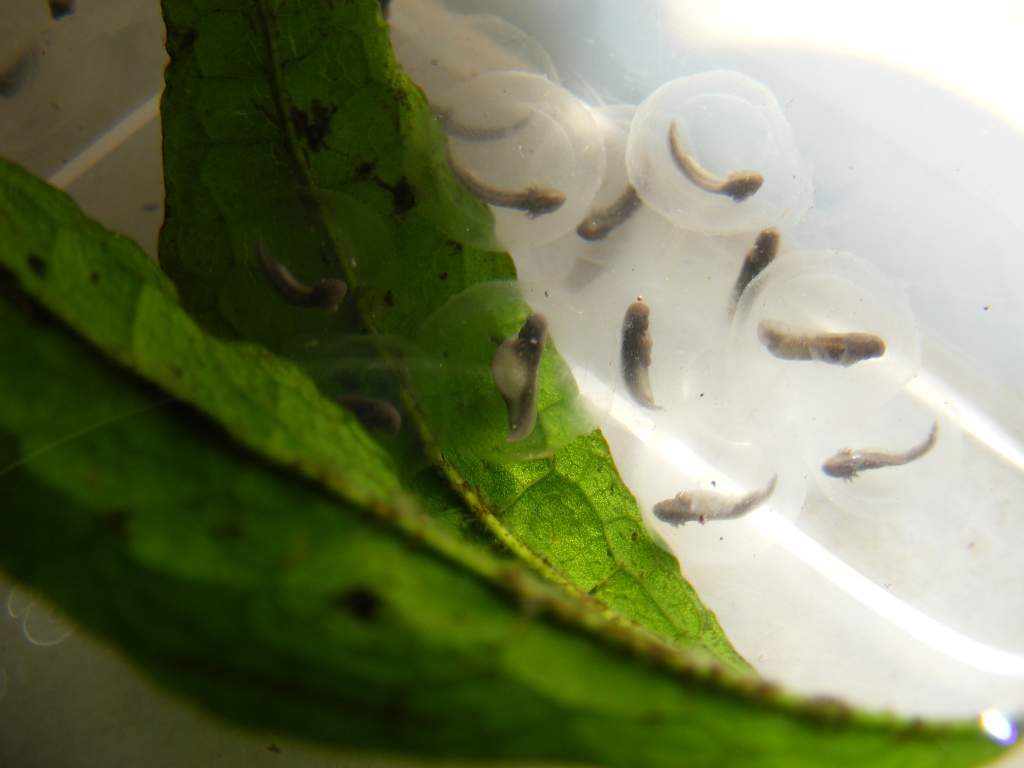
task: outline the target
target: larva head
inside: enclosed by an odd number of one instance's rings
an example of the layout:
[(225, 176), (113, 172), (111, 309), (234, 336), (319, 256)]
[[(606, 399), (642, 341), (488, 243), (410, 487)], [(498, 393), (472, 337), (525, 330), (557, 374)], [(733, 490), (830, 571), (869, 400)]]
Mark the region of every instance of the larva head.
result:
[(721, 194), (728, 196), (738, 203), (743, 201), (755, 194), (763, 186), (764, 178), (758, 173), (745, 171), (731, 173), (721, 188)]
[(335, 312), (347, 293), (347, 285), (344, 280), (324, 278), (319, 280), (311, 287), (311, 300), (319, 307), (329, 312)]
[(663, 522), (676, 526), (683, 524), (689, 520), (696, 519), (693, 514), (693, 505), (690, 498), (687, 494), (679, 494), (674, 497), (657, 503), (652, 510), (656, 518)]
[(754, 249), (754, 258), (758, 267), (762, 269), (772, 262), (778, 253), (781, 237), (779, 231), (774, 228), (767, 228), (760, 232), (755, 242)]
[(838, 452), (823, 463), (822, 468), (823, 473), (827, 476), (846, 480), (851, 479), (856, 473), (856, 464), (854, 452), (849, 449), (845, 449)]
[(649, 327), (650, 307), (641, 300), (630, 304), (627, 309), (625, 317), (625, 325), (631, 328), (645, 330)]
[(854, 333), (849, 335), (847, 344), (848, 354), (856, 360), (865, 360), (880, 357), (885, 354), (886, 346), (884, 340), (877, 336), (870, 334)]
[(851, 333), (833, 336), (821, 348), (821, 356), (829, 362), (846, 367), (862, 361), (880, 357), (885, 354), (886, 348), (885, 341), (876, 335), (861, 333)]
[(548, 324), (544, 315), (540, 313), (532, 313), (526, 320), (519, 333), (519, 339), (541, 347), (543, 346), (546, 339)]
[(532, 186), (526, 190), (524, 202), (524, 209), (529, 217), (532, 218), (551, 213), (559, 209), (565, 203), (566, 195), (558, 190), (544, 187)]

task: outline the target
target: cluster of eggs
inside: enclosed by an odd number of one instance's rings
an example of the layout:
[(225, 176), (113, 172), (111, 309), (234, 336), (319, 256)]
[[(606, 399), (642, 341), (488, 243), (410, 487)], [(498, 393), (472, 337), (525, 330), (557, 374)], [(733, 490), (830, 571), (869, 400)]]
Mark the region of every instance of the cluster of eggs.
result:
[[(918, 487), (957, 445), (955, 429), (906, 389), (921, 367), (921, 344), (907, 294), (869, 262), (850, 253), (801, 246), (800, 221), (814, 201), (810, 171), (801, 159), (786, 115), (770, 88), (741, 73), (723, 70), (693, 74), (663, 84), (638, 105), (592, 104), (562, 87), (549, 55), (523, 32), (494, 16), (454, 15), (425, 0), (395, 2), (390, 21), (396, 53), (410, 77), (422, 87), (449, 135), (449, 156), (456, 175), (493, 207), (497, 237), (517, 263), (520, 289), (530, 306), (546, 315), (552, 334), (604, 428), (613, 432), (627, 422), (645, 444), (662, 448), (616, 459), (646, 508), (685, 489), (739, 493), (773, 484), (772, 508), (789, 519), (797, 516), (810, 487), (853, 512), (896, 503)], [(884, 341), (884, 351), (851, 365), (783, 359), (769, 350), (763, 329), (775, 325), (824, 334), (861, 333)], [(638, 408), (621, 373), (623, 313), (640, 297), (649, 310), (650, 387), (657, 409)], [(922, 443), (937, 421), (943, 438), (917, 462), (845, 481), (822, 471), (823, 462), (842, 448), (886, 447), (897, 452)], [(779, 256), (734, 296), (745, 256), (768, 228), (780, 234)], [(762, 180), (739, 194), (723, 193), (723, 183), (748, 171)], [(519, 198), (530, 192), (544, 204)]]

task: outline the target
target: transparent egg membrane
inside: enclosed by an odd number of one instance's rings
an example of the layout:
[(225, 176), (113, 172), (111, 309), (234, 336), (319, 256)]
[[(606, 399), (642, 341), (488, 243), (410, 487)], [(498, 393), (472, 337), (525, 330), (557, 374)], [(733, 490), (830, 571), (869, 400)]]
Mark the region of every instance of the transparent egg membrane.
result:
[[(886, 621), (894, 636), (891, 658), (863, 658), (882, 674), (889, 664), (894, 688), (919, 685), (921, 679), (903, 671), (922, 644), (942, 658), (971, 658), (972, 671), (955, 671), (936, 684), (936, 707), (872, 685), (836, 691), (827, 678), (802, 676), (798, 658), (770, 667), (801, 690), (849, 695), (860, 703), (944, 714), (980, 711), (985, 705), (1020, 708), (1024, 658), (1010, 650), (1020, 643), (1021, 622), (1005, 618), (1020, 595), (971, 607), (969, 624), (948, 609), (988, 584), (973, 558), (975, 543), (986, 541), (976, 488), (982, 476), (966, 477), (979, 465), (960, 426), (965, 416), (922, 367), (922, 338), (904, 287), (858, 255), (824, 249), (801, 231), (800, 222), (813, 203), (812, 180), (778, 100), (767, 87), (739, 72), (713, 71), (667, 81), (638, 105), (586, 103), (560, 86), (554, 69), (526, 34), (491, 28), (481, 39), (499, 52), (486, 63), (446, 37), (445, 60), (473, 59), (474, 68), (423, 66), (423, 47), (407, 63), (446, 123), (452, 166), (500, 195), (491, 201), (499, 239), (516, 260), (521, 294), (532, 309), (541, 312), (591, 411), (611, 442), (620, 471), (635, 493), (651, 532), (689, 568), (741, 568), (765, 556), (795, 558)], [(625, 309), (639, 299), (649, 308), (652, 361), (648, 371), (656, 409), (636, 403), (623, 379), (621, 349)], [(654, 505), (683, 493), (719, 494), (724, 506), (759, 489), (772, 489), (766, 501), (739, 519), (672, 525), (653, 516)], [(841, 607), (815, 608), (815, 616), (844, 638), (844, 648), (821, 650), (824, 666), (856, 657), (858, 630)], [(782, 236), (777, 257), (737, 294), (737, 282), (746, 256), (767, 226)], [(536, 215), (509, 202), (509, 194), (535, 187), (557, 190), (566, 198), (556, 209)], [(410, 1), (397, 5), (392, 23), (398, 55), (405, 64), (413, 16), (404, 22), (400, 5), (430, 6)], [(718, 189), (734, 175), (759, 175), (760, 187), (740, 201)], [(889, 590), (897, 579), (907, 586), (902, 599)], [(461, 23), (480, 29), (477, 17), (461, 17)], [(730, 595), (715, 594), (718, 605), (730, 606)], [(976, 513), (969, 524), (963, 518), (964, 504)], [(794, 578), (780, 567), (772, 572), (781, 580)]]

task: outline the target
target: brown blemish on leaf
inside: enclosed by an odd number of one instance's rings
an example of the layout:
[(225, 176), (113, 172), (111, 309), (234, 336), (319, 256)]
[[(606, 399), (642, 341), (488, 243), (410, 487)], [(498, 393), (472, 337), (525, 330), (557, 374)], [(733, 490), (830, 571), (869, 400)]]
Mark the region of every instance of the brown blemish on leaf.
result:
[(104, 522), (109, 532), (118, 539), (122, 539), (126, 537), (128, 532), (128, 525), (129, 513), (127, 509), (119, 508), (111, 511), (104, 517)]
[(47, 270), (47, 264), (42, 258), (35, 254), (29, 254), (27, 261), (29, 267), (33, 273), (39, 277), (45, 277)]
[(211, 535), (218, 539), (227, 540), (237, 540), (243, 537), (244, 531), (241, 525), (236, 521), (225, 521), (209, 528)]
[(371, 162), (364, 162), (356, 166), (354, 173), (355, 178), (358, 180), (364, 180), (373, 175), (375, 168), (375, 163)]
[(381, 598), (370, 588), (362, 586), (354, 586), (334, 596), (333, 602), (336, 606), (345, 610), (361, 621), (370, 622), (376, 619), (382, 604)]
[(396, 214), (402, 214), (416, 206), (416, 200), (414, 190), (407, 180), (403, 177), (392, 191), (394, 202), (394, 206)]
[(304, 112), (293, 106), (290, 115), (294, 129), (300, 138), (304, 140), (309, 149), (315, 152), (324, 147), (326, 137), (329, 132), (331, 119), (338, 109), (336, 106), (328, 107), (318, 100), (314, 99), (308, 111)]

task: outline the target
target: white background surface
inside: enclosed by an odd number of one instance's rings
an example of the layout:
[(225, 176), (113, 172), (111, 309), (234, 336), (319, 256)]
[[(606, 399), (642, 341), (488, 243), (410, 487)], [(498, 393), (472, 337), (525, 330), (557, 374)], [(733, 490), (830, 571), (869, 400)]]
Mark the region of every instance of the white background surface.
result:
[[(464, 10), (486, 8), (522, 26), (548, 50), (565, 86), (595, 103), (637, 103), (667, 79), (710, 69), (738, 69), (770, 86), (783, 107), (814, 179), (816, 203), (794, 236), (803, 245), (858, 252), (905, 288), (920, 327), (927, 371), (946, 384), (937, 399), (959, 398), (960, 414), (982, 412), (989, 420), (966, 423), (958, 485), (941, 505), (907, 502), (900, 516), (850, 516), (813, 489), (799, 511), (798, 528), (875, 586), (853, 594), (779, 546), (726, 562), (701, 562), (678, 543), (687, 575), (717, 614), (736, 645), (763, 673), (801, 691), (839, 693), (865, 705), (932, 714), (968, 715), (989, 704), (1024, 711), (1024, 677), (978, 671), (976, 648), (938, 652), (879, 613), (887, 593), (948, 629), (1017, 658), (1024, 655), (1024, 574), (1018, 551), (1024, 536), (1021, 481), (1024, 377), (1019, 330), (1024, 324), (1021, 203), (1024, 195), (1024, 98), (1016, 80), (1024, 21), (1013, 3), (972, 3), (967, 17), (916, 4), (850, 3), (820, 11), (815, 4), (725, 2), (630, 3), (534, 0), (458, 4)], [(0, 67), (31, 44), (45, 46), (36, 76), (16, 98), (0, 100), (0, 153), (63, 183), (88, 212), (154, 251), (161, 207), (159, 127), (154, 108), (164, 58), (158, 3), (80, 0), (78, 14), (55, 24), (41, 1), (7, 0), (0, 9)], [(26, 617), (0, 616), (0, 756), (0, 766), (350, 764), (270, 737), (243, 735), (221, 727), (153, 689), (108, 651), (75, 633), (57, 645), (41, 647), (25, 640)], [(608, 431), (628, 479), (658, 442), (613, 426)]]

